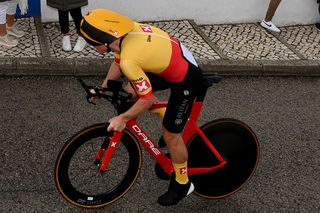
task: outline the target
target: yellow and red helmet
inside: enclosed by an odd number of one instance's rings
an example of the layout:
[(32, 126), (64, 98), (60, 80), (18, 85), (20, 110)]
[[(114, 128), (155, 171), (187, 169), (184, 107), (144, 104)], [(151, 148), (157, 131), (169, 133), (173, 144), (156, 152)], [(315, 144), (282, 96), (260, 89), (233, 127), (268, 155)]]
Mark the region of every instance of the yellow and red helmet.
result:
[(90, 44), (95, 46), (100, 45), (108, 45), (117, 39), (125, 35), (133, 29), (134, 25), (134, 21), (126, 16), (125, 16), (113, 11), (104, 9), (95, 9), (88, 13), (82, 20), (80, 26), (80, 30), (84, 39)]

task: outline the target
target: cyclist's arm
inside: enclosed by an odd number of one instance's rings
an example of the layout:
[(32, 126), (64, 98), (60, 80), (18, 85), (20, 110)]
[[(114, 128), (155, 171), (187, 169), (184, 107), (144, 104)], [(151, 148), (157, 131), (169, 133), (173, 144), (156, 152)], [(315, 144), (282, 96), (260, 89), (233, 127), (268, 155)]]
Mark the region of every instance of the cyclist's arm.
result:
[(110, 119), (109, 122), (108, 131), (122, 131), (125, 127), (127, 122), (132, 119), (136, 118), (144, 112), (148, 110), (156, 100), (155, 96), (150, 96), (148, 97), (150, 98), (146, 99), (139, 98), (131, 108), (124, 113), (121, 114)]
[(124, 118), (125, 122), (127, 122), (132, 119), (135, 118), (136, 118), (144, 112), (148, 110), (154, 103), (157, 99), (156, 100), (155, 96), (153, 96), (146, 99), (139, 98), (135, 103), (129, 110), (122, 114), (120, 115)]
[[(103, 81), (101, 87), (103, 88), (107, 88), (107, 84), (108, 80), (119, 80), (122, 75), (119, 64), (117, 64), (114, 60), (109, 68), (106, 78)], [(97, 96), (96, 96), (94, 96), (90, 98), (90, 102), (97, 102), (95, 101), (101, 98)]]
[(148, 110), (157, 99), (156, 99), (152, 90), (151, 82), (145, 73), (139, 65), (139, 64), (129, 60), (123, 60), (121, 64), (121, 69), (125, 76), (130, 80), (133, 87), (135, 91), (139, 96), (139, 98), (131, 108), (126, 112), (122, 114), (122, 115), (126, 121), (128, 121), (139, 116), (142, 113)]
[(108, 71), (107, 75), (102, 84), (102, 87), (105, 88), (107, 87), (107, 81), (110, 80), (119, 80), (122, 75), (121, 70), (119, 64), (118, 64), (114, 61), (113, 61)]
[(120, 131), (124, 129), (126, 125), (127, 122), (132, 119), (136, 118), (141, 114), (149, 109), (155, 101), (156, 99), (153, 95), (152, 98), (148, 99), (144, 99), (140, 98), (138, 100), (128, 111), (110, 119), (109, 122), (108, 131)]
[(136, 118), (151, 107), (153, 103), (157, 101), (157, 100), (153, 93), (150, 81), (143, 71), (140, 66), (135, 63), (128, 61), (122, 61), (121, 64), (121, 69), (123, 73), (131, 82), (136, 92), (139, 96), (139, 98), (130, 109), (123, 113), (109, 120), (110, 124), (108, 128), (108, 131), (112, 130), (119, 131), (125, 128), (125, 124), (130, 120)]

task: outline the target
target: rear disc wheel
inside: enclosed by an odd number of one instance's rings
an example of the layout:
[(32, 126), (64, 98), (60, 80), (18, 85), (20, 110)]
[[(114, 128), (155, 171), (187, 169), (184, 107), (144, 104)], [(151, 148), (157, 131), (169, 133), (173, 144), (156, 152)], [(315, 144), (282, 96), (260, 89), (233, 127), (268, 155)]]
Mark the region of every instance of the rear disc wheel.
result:
[[(195, 194), (207, 198), (222, 198), (230, 195), (238, 191), (247, 183), (254, 173), (256, 169), (260, 155), (260, 151), (259, 142), (254, 132), (247, 125), (240, 121), (233, 119), (220, 119), (209, 122), (202, 127), (201, 128), (203, 132), (220, 154), (227, 162), (226, 166), (220, 170), (205, 174), (190, 176), (190, 180), (195, 184)], [(190, 140), (187, 145), (189, 155), (188, 162), (188, 167), (208, 167), (218, 165), (218, 160), (209, 149), (198, 134)]]

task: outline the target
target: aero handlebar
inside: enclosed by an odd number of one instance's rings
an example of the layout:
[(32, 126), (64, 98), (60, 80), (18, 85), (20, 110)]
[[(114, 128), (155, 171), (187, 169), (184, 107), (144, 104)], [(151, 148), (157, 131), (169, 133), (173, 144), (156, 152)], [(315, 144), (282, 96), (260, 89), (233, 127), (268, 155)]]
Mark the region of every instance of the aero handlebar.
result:
[(84, 89), (86, 92), (86, 98), (88, 102), (95, 105), (95, 103), (91, 101), (91, 97), (96, 97), (105, 99), (111, 103), (117, 109), (119, 114), (120, 113), (124, 111), (122, 110), (127, 110), (132, 104), (130, 100), (132, 95), (124, 90), (122, 86), (122, 82), (120, 81), (108, 80), (107, 86), (109, 87), (105, 88), (101, 88), (96, 86), (90, 86), (85, 83), (81, 78), (77, 78), (81, 85)]

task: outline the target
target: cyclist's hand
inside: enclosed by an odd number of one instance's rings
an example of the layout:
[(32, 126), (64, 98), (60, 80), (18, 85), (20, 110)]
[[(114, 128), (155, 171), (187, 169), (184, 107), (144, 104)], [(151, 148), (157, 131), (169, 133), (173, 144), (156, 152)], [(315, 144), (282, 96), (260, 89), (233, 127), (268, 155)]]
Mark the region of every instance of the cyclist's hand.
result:
[[(91, 95), (94, 95), (88, 99), (89, 102), (93, 104), (97, 104), (95, 103), (100, 99), (102, 98), (99, 96), (95, 96), (95, 94), (97, 94), (95, 89), (91, 89), (90, 91)], [(101, 90), (98, 92), (102, 94), (103, 94), (103, 93), (102, 89), (101, 89), (97, 87), (97, 89)]]
[(91, 103), (96, 104), (96, 102), (102, 97), (94, 96), (90, 98), (87, 100)]
[(109, 120), (109, 124), (110, 123), (108, 127), (107, 131), (120, 131), (124, 130), (124, 129), (126, 125), (126, 123), (124, 119), (121, 115), (114, 117)]

